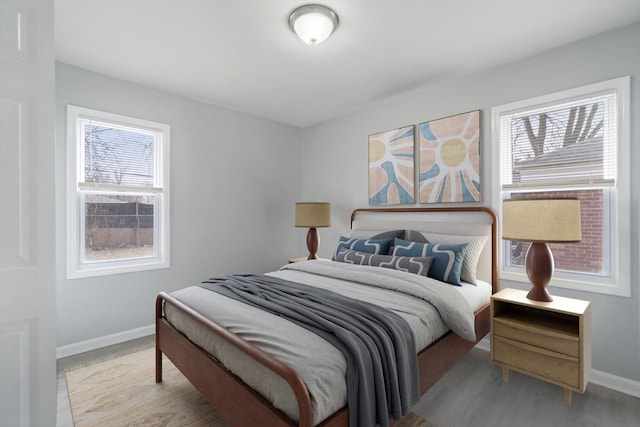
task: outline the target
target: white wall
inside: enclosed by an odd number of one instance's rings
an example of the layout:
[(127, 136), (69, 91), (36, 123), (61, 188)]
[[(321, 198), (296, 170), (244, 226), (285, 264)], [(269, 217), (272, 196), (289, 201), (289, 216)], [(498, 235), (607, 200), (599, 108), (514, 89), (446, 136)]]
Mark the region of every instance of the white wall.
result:
[[(293, 228), (294, 204), (301, 194), (299, 129), (197, 102), (59, 63), (56, 67), (56, 198), (58, 347), (64, 346), (153, 324), (155, 295), (160, 291), (170, 291), (194, 284), (214, 275), (248, 272), (259, 273), (276, 269), (304, 248), (304, 235)], [(66, 174), (66, 104), (71, 104), (169, 124), (171, 128), (171, 269), (83, 279), (66, 280), (65, 180)]]
[[(640, 312), (638, 261), (640, 257), (638, 245), (640, 186), (640, 170), (634, 166), (640, 164), (640, 121), (637, 116), (640, 100), (640, 50), (640, 24), (635, 24), (521, 61), (496, 68), (482, 73), (428, 86), (411, 93), (356, 113), (305, 130), (302, 155), (303, 195), (309, 198), (327, 199), (333, 203), (333, 226), (324, 233), (324, 242), (319, 251), (320, 256), (328, 257), (340, 234), (349, 230), (349, 215), (354, 208), (366, 207), (368, 203), (367, 139), (369, 134), (410, 124), (414, 124), (475, 109), (481, 109), (482, 204), (489, 206), (494, 188), (491, 182), (491, 158), (491, 107), (527, 98), (627, 75), (632, 75), (631, 90), (632, 128), (631, 133), (632, 195), (631, 212), (633, 241), (631, 250), (633, 269), (623, 280), (631, 281), (632, 298), (624, 298), (552, 288), (551, 293), (593, 301), (593, 368), (602, 371), (636, 381), (640, 380)], [(524, 285), (502, 281), (501, 287), (529, 287)]]

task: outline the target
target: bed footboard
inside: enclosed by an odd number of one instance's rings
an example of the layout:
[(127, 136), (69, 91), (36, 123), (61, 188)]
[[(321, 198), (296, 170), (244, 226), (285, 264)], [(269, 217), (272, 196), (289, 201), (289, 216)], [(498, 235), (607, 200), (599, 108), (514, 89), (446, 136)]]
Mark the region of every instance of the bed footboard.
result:
[(298, 404), (300, 421), (299, 426), (309, 427), (313, 426), (311, 402), (306, 386), (294, 370), (279, 360), (206, 318), (166, 293), (160, 293), (156, 300), (156, 382), (162, 382), (162, 354), (164, 353), (207, 400), (233, 425), (249, 425), (260, 419), (263, 426), (292, 426), (297, 425), (283, 413), (275, 408), (263, 397), (254, 391), (216, 360), (178, 331), (165, 319), (163, 307), (166, 301), (176, 308), (186, 313), (205, 326), (213, 333), (217, 334), (284, 379), (291, 386)]

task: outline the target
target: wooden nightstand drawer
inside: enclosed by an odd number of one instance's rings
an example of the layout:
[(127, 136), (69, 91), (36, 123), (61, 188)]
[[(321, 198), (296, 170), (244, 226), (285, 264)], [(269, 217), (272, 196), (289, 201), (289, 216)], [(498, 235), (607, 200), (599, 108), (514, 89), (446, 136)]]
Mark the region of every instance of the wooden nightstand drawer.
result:
[(538, 376), (553, 382), (574, 388), (580, 391), (580, 364), (578, 358), (559, 353), (498, 336), (493, 336), (494, 341), (493, 346), (494, 352), (493, 357), (496, 362), (501, 363), (514, 369)]
[(559, 329), (556, 323), (555, 328), (548, 328), (544, 323), (544, 319), (537, 318), (531, 322), (522, 315), (517, 318), (506, 315), (494, 318), (494, 335), (529, 344), (555, 352), (575, 357), (579, 357), (580, 353), (580, 343), (577, 328), (575, 324), (575, 332), (569, 329), (563, 330)]

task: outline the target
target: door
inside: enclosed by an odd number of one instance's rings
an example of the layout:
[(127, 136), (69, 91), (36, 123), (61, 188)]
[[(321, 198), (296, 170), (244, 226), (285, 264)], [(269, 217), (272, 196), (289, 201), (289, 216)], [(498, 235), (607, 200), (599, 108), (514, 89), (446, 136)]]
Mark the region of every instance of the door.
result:
[(56, 365), (54, 219), (54, 132), (55, 108), (54, 93), (53, 0), (0, 0), (0, 426), (53, 426), (56, 422)]

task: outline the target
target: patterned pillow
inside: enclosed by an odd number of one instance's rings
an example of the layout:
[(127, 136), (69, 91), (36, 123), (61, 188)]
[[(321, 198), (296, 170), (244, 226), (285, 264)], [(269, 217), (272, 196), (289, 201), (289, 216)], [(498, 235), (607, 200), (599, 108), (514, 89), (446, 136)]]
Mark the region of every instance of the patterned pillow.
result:
[(341, 236), (335, 253), (333, 258), (334, 260), (339, 252), (347, 249), (374, 254), (381, 254), (388, 255), (394, 239), (362, 239), (350, 238), (343, 236)]
[(427, 276), (433, 260), (431, 257), (404, 257), (388, 255), (379, 255), (349, 250), (343, 250), (336, 255), (336, 261), (353, 264), (374, 266), (388, 268), (420, 275)]
[[(437, 244), (455, 245), (456, 244), (469, 243), (465, 253), (461, 273), (461, 280), (476, 285), (476, 279), (477, 265), (482, 251), (488, 239), (488, 236), (472, 236), (450, 235), (422, 232), (422, 234), (430, 243)], [(404, 239), (408, 241), (413, 239)]]
[(465, 252), (468, 244), (453, 245), (422, 243), (406, 241), (396, 238), (394, 243), (393, 256), (400, 256), (427, 257), (434, 257), (428, 276), (441, 281), (449, 283), (454, 285), (461, 286), (460, 277)]

